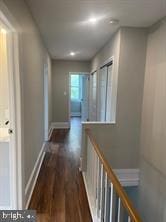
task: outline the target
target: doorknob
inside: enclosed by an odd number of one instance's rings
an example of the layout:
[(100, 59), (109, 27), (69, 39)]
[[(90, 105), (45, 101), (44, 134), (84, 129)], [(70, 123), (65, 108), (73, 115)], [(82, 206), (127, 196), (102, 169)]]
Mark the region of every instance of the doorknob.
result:
[(13, 129), (8, 129), (8, 133), (11, 134), (13, 134)]

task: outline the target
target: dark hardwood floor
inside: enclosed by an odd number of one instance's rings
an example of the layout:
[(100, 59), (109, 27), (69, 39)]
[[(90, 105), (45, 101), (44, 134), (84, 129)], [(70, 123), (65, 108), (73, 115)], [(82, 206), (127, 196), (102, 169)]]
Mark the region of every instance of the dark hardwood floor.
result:
[(79, 170), (79, 160), (81, 144), (81, 123), (79, 118), (72, 118), (71, 129), (69, 130), (54, 130), (52, 136), (50, 143), (48, 143), (48, 147), (46, 153), (41, 169), (33, 195), (30, 204), (29, 209), (33, 209), (37, 210), (38, 221), (43, 222), (92, 222), (89, 209), (87, 198), (82, 176)]

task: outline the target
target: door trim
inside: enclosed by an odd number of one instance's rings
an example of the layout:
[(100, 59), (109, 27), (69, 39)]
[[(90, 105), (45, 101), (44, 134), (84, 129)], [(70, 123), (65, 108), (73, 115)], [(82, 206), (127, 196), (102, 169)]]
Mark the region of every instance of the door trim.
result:
[(48, 141), (49, 129), (49, 90), (48, 92), (49, 86), (49, 67), (48, 58), (47, 60), (44, 64), (44, 137), (45, 141)]
[(13, 137), (13, 141), (11, 144), (12, 149), (11, 150), (11, 164), (10, 168), (11, 176), (11, 182), (12, 180), (11, 187), (12, 194), (11, 203), (11, 209), (24, 209), (23, 180), (23, 173), (24, 171), (22, 162), (23, 158), (23, 148), (22, 150), (23, 144), (23, 123), (22, 118), (23, 120), (22, 113), (23, 115), (22, 108), (23, 110), (21, 95), (21, 87), (20, 64), (20, 60), (21, 56), (19, 56), (19, 36), (16, 27), (19, 27), (15, 20), (4, 3), (0, 1), (0, 19), (3, 23), (11, 32), (9, 41), (9, 45), (10, 49), (8, 53), (9, 65), (9, 77), (13, 84), (10, 85), (11, 89), (10, 95), (11, 99), (10, 104), (14, 107), (11, 117), (13, 121), (13, 125), (12, 125), (14, 132)]

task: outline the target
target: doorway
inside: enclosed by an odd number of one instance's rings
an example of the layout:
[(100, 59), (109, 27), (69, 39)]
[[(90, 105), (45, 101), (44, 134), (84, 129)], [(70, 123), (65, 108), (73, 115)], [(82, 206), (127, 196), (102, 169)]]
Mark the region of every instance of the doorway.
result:
[[(21, 117), (21, 98), (20, 81), (19, 74), (18, 41), (18, 37), (13, 27), (4, 14), (0, 10), (0, 209), (3, 210), (17, 209), (21, 209), (23, 205), (22, 184), (22, 152), (21, 148), (22, 142), (22, 136), (21, 128), (22, 130)], [(8, 14), (6, 11), (5, 15)]]
[(70, 73), (70, 95), (69, 110), (70, 114), (70, 118), (73, 117), (78, 117), (83, 121), (88, 121), (89, 117), (89, 74), (85, 73)]

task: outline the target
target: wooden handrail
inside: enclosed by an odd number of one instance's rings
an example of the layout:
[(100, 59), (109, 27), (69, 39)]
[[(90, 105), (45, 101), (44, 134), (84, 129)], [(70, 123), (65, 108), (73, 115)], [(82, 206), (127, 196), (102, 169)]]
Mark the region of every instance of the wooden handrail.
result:
[(92, 134), (90, 129), (85, 129), (86, 133), (88, 136), (99, 158), (107, 174), (107, 175), (114, 187), (121, 200), (123, 205), (127, 211), (130, 217), (131, 217), (131, 221), (136, 222), (142, 222), (142, 221), (138, 213), (135, 208), (134, 208), (132, 203), (126, 193), (119, 181), (117, 177), (113, 171), (109, 163), (108, 163), (100, 149), (99, 145), (96, 142)]

